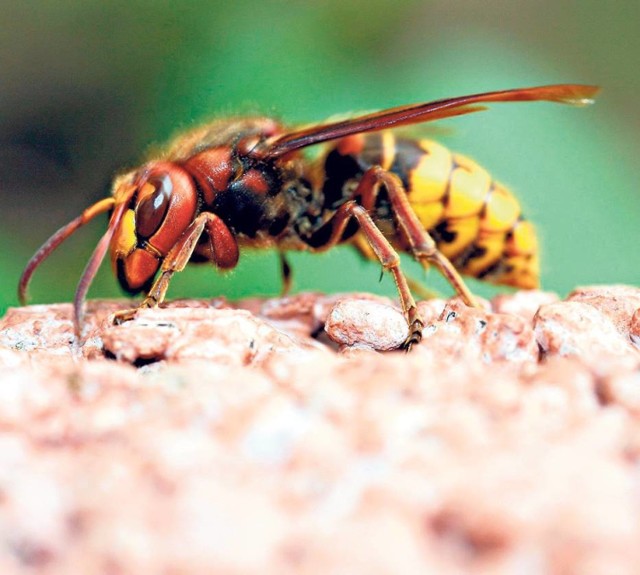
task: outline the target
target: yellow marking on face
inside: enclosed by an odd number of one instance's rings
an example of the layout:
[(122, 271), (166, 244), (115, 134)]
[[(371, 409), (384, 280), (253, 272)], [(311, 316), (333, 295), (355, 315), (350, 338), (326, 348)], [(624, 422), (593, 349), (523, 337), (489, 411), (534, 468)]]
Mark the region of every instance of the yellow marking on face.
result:
[(454, 159), (457, 165), (450, 177), (450, 191), (444, 217), (455, 218), (479, 215), (482, 210), (491, 186), (491, 178), (486, 170), (481, 167), (475, 162), (463, 156), (456, 155)]
[(427, 140), (420, 140), (419, 145), (425, 152), (416, 167), (412, 169), (408, 175), (408, 180), (410, 193), (409, 197), (414, 209), (421, 205), (438, 202), (444, 197), (450, 177), (452, 166), (452, 154), (448, 149), (438, 143)]
[(111, 242), (111, 257), (114, 262), (117, 257), (128, 255), (134, 249), (136, 244), (135, 221), (135, 214), (133, 209), (128, 209), (124, 214)]
[(520, 215), (520, 208), (519, 204), (513, 195), (502, 185), (494, 183), (492, 191), (486, 206), (485, 215), (482, 222), (482, 229), (490, 232), (507, 231), (511, 229)]

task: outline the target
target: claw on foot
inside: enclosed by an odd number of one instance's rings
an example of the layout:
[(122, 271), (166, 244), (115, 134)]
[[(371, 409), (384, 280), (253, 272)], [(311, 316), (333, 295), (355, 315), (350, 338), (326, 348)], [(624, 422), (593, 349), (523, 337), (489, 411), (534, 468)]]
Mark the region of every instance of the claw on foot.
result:
[(401, 347), (407, 352), (411, 351), (413, 345), (420, 343), (422, 337), (423, 323), (420, 319), (416, 319), (409, 325), (409, 335)]
[(126, 322), (133, 320), (137, 313), (141, 309), (148, 309), (153, 307), (157, 307), (157, 303), (154, 301), (149, 301), (146, 299), (136, 308), (132, 308), (120, 311), (113, 314), (112, 319), (112, 323), (115, 325), (120, 325)]
[(134, 308), (130, 309), (124, 310), (114, 313), (112, 317), (112, 321), (113, 325), (120, 325), (124, 323), (132, 320), (135, 316), (139, 308)]

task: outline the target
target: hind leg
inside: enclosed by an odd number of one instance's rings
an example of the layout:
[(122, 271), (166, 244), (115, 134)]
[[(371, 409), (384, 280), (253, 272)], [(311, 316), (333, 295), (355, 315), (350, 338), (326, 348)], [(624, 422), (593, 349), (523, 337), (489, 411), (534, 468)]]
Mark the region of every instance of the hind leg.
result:
[(361, 198), (362, 204), (366, 209), (373, 210), (380, 186), (385, 185), (398, 231), (414, 258), (426, 268), (430, 265), (435, 265), (467, 305), (474, 307), (480, 307), (475, 298), (451, 262), (439, 250), (435, 242), (422, 225), (412, 207), (400, 179), (394, 174), (378, 166), (374, 166), (365, 172), (356, 190), (354, 195)]

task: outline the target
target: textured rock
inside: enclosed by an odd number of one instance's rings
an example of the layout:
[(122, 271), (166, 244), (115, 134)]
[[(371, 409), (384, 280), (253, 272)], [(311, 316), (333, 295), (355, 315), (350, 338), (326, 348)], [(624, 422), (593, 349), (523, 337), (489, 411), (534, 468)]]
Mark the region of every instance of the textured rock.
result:
[[(425, 322), (424, 341), (408, 353), (378, 353), (362, 347), (353, 334), (372, 334), (373, 348), (392, 341), (392, 330), (407, 332), (400, 312), (389, 299), (360, 294), (336, 296), (313, 294), (231, 303), (222, 299), (173, 302), (163, 309), (140, 311), (132, 321), (115, 327), (108, 317), (126, 302), (92, 302), (88, 309), (84, 346), (74, 342), (69, 304), (13, 309), (0, 322), (0, 574), (250, 573), (273, 574), (369, 573), (510, 575), (516, 573), (635, 574), (640, 563), (640, 501), (637, 495), (637, 471), (640, 460), (640, 351), (632, 344), (640, 316), (617, 287), (610, 294), (563, 302), (535, 291), (493, 299), (493, 311), (465, 308), (458, 300), (419, 302)], [(322, 329), (326, 320), (329, 333), (342, 333), (346, 353), (338, 353)]]
[(98, 334), (100, 327), (111, 314), (127, 306), (122, 302), (92, 302), (88, 306), (84, 332), (84, 345), (80, 346), (75, 342), (71, 304), (39, 305), (9, 309), (0, 324), (0, 345), (7, 348), (30, 352), (31, 356), (42, 355), (47, 358), (55, 355), (66, 356), (72, 355), (88, 357), (100, 356), (102, 352), (102, 344)]
[(347, 299), (337, 302), (333, 307), (328, 315), (325, 326), (325, 330), (330, 338), (337, 343), (348, 346), (356, 345), (373, 349), (386, 351), (400, 348), (408, 335), (408, 328), (406, 320), (400, 310), (390, 305), (370, 300)]
[(133, 363), (139, 361), (181, 361), (187, 359), (209, 360), (221, 364), (231, 364), (246, 365), (261, 361), (268, 354), (300, 349), (301, 344), (244, 310), (239, 310), (183, 307), (179, 308), (139, 310), (133, 320), (119, 325), (105, 327), (102, 336), (105, 350), (116, 358)]
[(636, 347), (640, 351), (640, 307), (635, 312), (631, 319), (629, 326), (629, 334), (631, 341)]
[(610, 319), (623, 336), (628, 336), (630, 324), (633, 315), (640, 307), (640, 288), (623, 285), (616, 285), (612, 286), (600, 286), (584, 287), (576, 289), (568, 296), (567, 301), (576, 301), (593, 306)]
[(557, 302), (559, 298), (556, 293), (534, 290), (528, 290), (505, 294), (496, 295), (491, 301), (492, 310), (497, 313), (518, 315), (531, 322), (539, 308), (543, 305)]
[(566, 301), (547, 305), (541, 307), (534, 318), (534, 330), (541, 349), (544, 356), (561, 355), (559, 356), (578, 355), (586, 361), (597, 361), (601, 356), (614, 355), (628, 355), (636, 353), (629, 341), (628, 330), (625, 336), (611, 318), (593, 305), (576, 301)]
[(445, 306), (438, 319), (426, 326), (423, 332), (423, 349), (435, 354), (440, 358), (450, 358), (454, 360), (479, 360), (486, 363), (503, 361), (516, 362), (538, 361), (538, 349), (532, 329), (525, 319), (515, 315), (499, 314), (467, 307), (458, 300), (453, 300)]

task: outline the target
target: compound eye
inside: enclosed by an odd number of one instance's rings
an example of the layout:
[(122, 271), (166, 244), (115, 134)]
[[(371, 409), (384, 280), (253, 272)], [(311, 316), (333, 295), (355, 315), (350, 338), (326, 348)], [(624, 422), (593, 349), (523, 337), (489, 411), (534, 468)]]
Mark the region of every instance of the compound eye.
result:
[(168, 210), (171, 194), (173, 190), (173, 184), (171, 179), (167, 174), (152, 176), (142, 187), (139, 192), (139, 200), (135, 210), (135, 218), (137, 235), (143, 239), (149, 239), (160, 227), (165, 217)]

